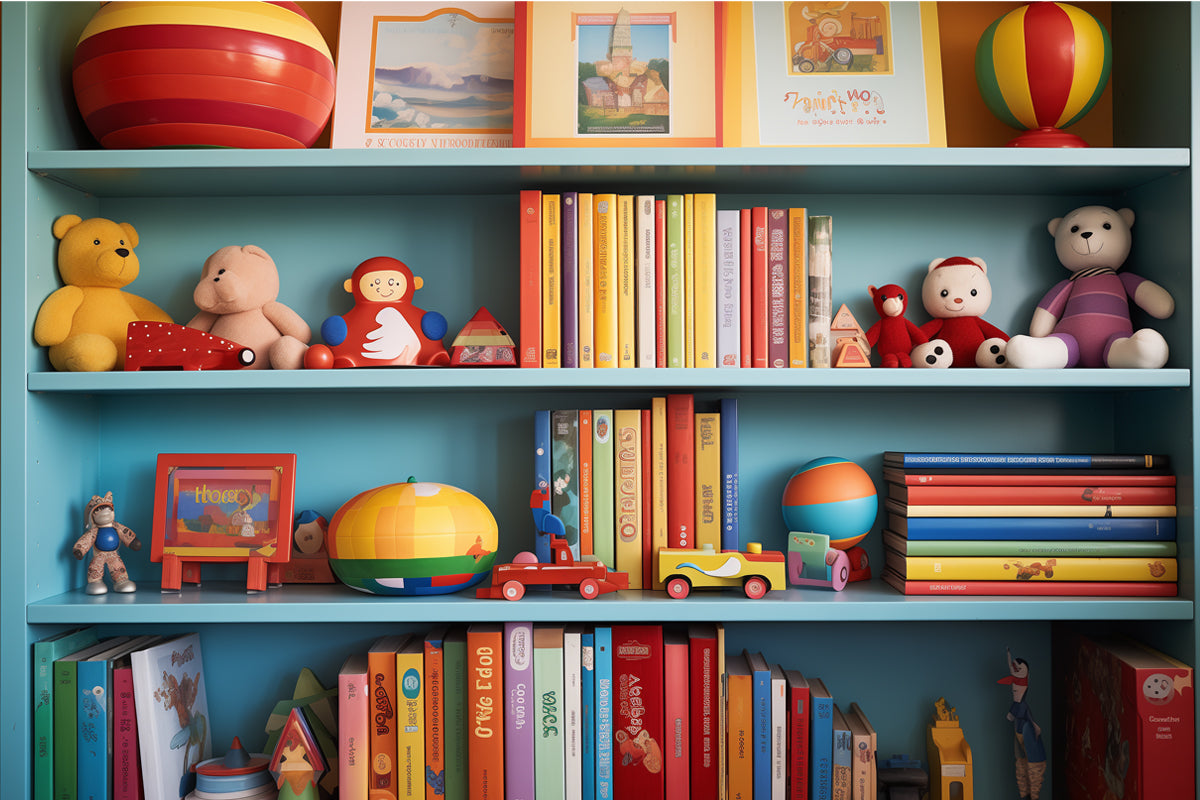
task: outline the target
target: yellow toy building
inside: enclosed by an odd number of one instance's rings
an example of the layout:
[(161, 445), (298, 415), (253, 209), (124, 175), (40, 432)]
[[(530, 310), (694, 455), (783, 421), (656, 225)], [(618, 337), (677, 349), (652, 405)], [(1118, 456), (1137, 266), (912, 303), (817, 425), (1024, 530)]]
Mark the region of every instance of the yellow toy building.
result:
[(927, 731), (927, 754), (930, 766), (930, 800), (973, 800), (973, 773), (971, 749), (962, 732), (955, 709), (947, 706), (945, 698), (939, 698), (935, 704), (935, 716)]

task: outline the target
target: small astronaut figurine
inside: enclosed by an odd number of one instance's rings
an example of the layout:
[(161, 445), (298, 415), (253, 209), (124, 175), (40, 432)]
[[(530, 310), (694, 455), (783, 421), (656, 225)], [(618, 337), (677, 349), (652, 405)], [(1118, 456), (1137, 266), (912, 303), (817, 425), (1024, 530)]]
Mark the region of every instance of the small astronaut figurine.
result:
[(103, 496), (93, 495), (85, 509), (85, 532), (73, 545), (73, 556), (81, 561), (90, 549), (93, 554), (87, 572), (86, 594), (101, 595), (109, 591), (103, 580), (103, 574), (106, 566), (113, 584), (113, 591), (119, 593), (131, 593), (136, 591), (136, 584), (129, 579), (127, 570), (119, 554), (121, 543), (136, 551), (141, 549), (142, 543), (131, 529), (116, 521), (111, 490)]

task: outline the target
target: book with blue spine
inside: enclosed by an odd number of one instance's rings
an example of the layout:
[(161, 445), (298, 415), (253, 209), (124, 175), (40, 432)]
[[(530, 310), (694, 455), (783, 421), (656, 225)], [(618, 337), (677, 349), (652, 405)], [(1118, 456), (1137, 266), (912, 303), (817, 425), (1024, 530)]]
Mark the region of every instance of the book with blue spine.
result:
[(583, 800), (596, 800), (596, 733), (595, 710), (596, 697), (595, 692), (595, 636), (593, 632), (585, 629), (581, 635), (581, 682), (582, 764), (581, 784)]
[(809, 678), (810, 700), (810, 738), (809, 751), (811, 755), (810, 766), (810, 800), (831, 800), (833, 759), (833, 700), (829, 691), (820, 678)]
[(1027, 469), (1031, 468), (1120, 469), (1162, 469), (1170, 466), (1168, 456), (1155, 454), (1066, 454), (1044, 453), (949, 453), (885, 451), (883, 455), (884, 466), (944, 468), (993, 468), (997, 469), (1014, 468)]
[(772, 739), (773, 733), (772, 720), (771, 669), (761, 652), (742, 651), (751, 671), (752, 693), (753, 793), (755, 798), (770, 798), (772, 782)]
[(112, 735), (111, 723), (113, 690), (112, 677), (113, 661), (120, 656), (156, 640), (156, 636), (150, 635), (129, 640), (79, 661), (77, 665), (77, 784), (78, 800), (105, 800), (111, 797), (112, 779)]
[(1164, 541), (1176, 541), (1176, 519), (1171, 517), (970, 517), (909, 517), (889, 512), (887, 528), (910, 540), (1054, 540), (1077, 541), (1083, 540)]
[(78, 797), (79, 701), (78, 667), (80, 663), (93, 656), (112, 649), (130, 640), (129, 636), (103, 638), (87, 647), (61, 657), (53, 662), (53, 695), (54, 727), (53, 734), (54, 774), (53, 783), (55, 800), (74, 800)]
[(739, 465), (738, 442), (738, 400), (734, 398), (722, 398), (720, 402), (720, 440), (721, 444), (720, 457), (721, 481), (721, 549), (738, 550), (740, 537), (739, 526)]
[[(548, 499), (551, 492), (551, 411), (547, 409), (539, 409), (534, 411), (534, 459), (535, 489), (544, 492)], [(540, 534), (535, 536), (534, 552), (540, 563), (552, 563), (549, 537)]]
[(535, 762), (535, 736), (537, 711), (535, 701), (533, 679), (533, 625), (529, 622), (505, 622), (504, 627), (504, 665), (503, 688), (505, 700), (504, 716), (505, 730), (505, 797), (509, 800), (532, 800), (535, 796), (534, 774)]
[(853, 753), (852, 734), (844, 714), (835, 702), (833, 709), (833, 767), (832, 796), (833, 800), (851, 800), (853, 777)]
[(608, 626), (597, 626), (594, 630), (595, 659), (596, 729), (596, 800), (613, 800), (612, 743), (613, 730), (612, 687), (612, 628)]

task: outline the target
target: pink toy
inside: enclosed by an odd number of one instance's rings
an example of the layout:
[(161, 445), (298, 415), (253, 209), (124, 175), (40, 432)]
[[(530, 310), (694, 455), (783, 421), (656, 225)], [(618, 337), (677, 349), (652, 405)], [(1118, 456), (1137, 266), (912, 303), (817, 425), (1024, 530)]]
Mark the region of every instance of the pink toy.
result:
[(1117, 273), (1130, 252), (1134, 212), (1128, 208), (1117, 211), (1103, 206), (1084, 206), (1049, 222), (1048, 229), (1055, 240), (1056, 253), (1063, 266), (1071, 272), (1071, 277), (1056, 284), (1042, 299), (1034, 313), (1029, 336), (1014, 336), (1009, 351), (1011, 365), (1023, 368), (1103, 367), (1122, 368), (1159, 368), (1166, 364), (1169, 351), (1165, 338), (1149, 327), (1134, 331), (1129, 308), (1129, 300), (1154, 318), (1165, 319), (1174, 313), (1174, 299), (1163, 287), (1130, 272)]
[(304, 354), (311, 336), (310, 328), (294, 310), (276, 300), (279, 292), (279, 276), (274, 260), (261, 248), (253, 245), (224, 247), (212, 254), (205, 262), (200, 280), (193, 294), (194, 302), (201, 311), (188, 322), (188, 327), (207, 332), (250, 348), (259, 356), (249, 368), (299, 369), (303, 364)]
[(912, 367), (910, 354), (914, 347), (927, 342), (928, 338), (918, 327), (904, 316), (908, 303), (908, 294), (899, 286), (892, 283), (879, 288), (872, 286), (868, 287), (880, 319), (866, 333), (868, 344), (879, 353), (881, 367)]
[(914, 348), (911, 357), (914, 367), (1000, 367), (1005, 365), (1008, 335), (982, 319), (982, 315), (990, 305), (992, 293), (985, 262), (981, 258), (951, 257), (934, 259), (930, 264), (922, 288), (922, 299), (926, 310), (934, 319), (919, 328), (930, 340)]
[(356, 305), (346, 315), (327, 318), (320, 328), (325, 344), (311, 346), (303, 361), (308, 368), (331, 368), (398, 366), (442, 366), (450, 364), (450, 357), (441, 341), (447, 332), (446, 320), (440, 313), (424, 311), (412, 304), (413, 293), (424, 284), (403, 262), (391, 257), (375, 257), (362, 262), (344, 284), (344, 289), (353, 295)]

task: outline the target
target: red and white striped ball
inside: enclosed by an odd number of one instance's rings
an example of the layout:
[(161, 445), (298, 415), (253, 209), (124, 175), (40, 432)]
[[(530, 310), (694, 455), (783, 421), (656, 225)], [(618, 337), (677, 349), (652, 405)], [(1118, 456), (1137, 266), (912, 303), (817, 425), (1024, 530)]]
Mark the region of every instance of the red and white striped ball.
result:
[(111, 2), (102, 6), (82, 32), (74, 54), (72, 77), (76, 101), (88, 128), (103, 147), (115, 149), (171, 147), (307, 148), (315, 142), (329, 120), (335, 96), (335, 64), (322, 34), (299, 6), (292, 2)]

